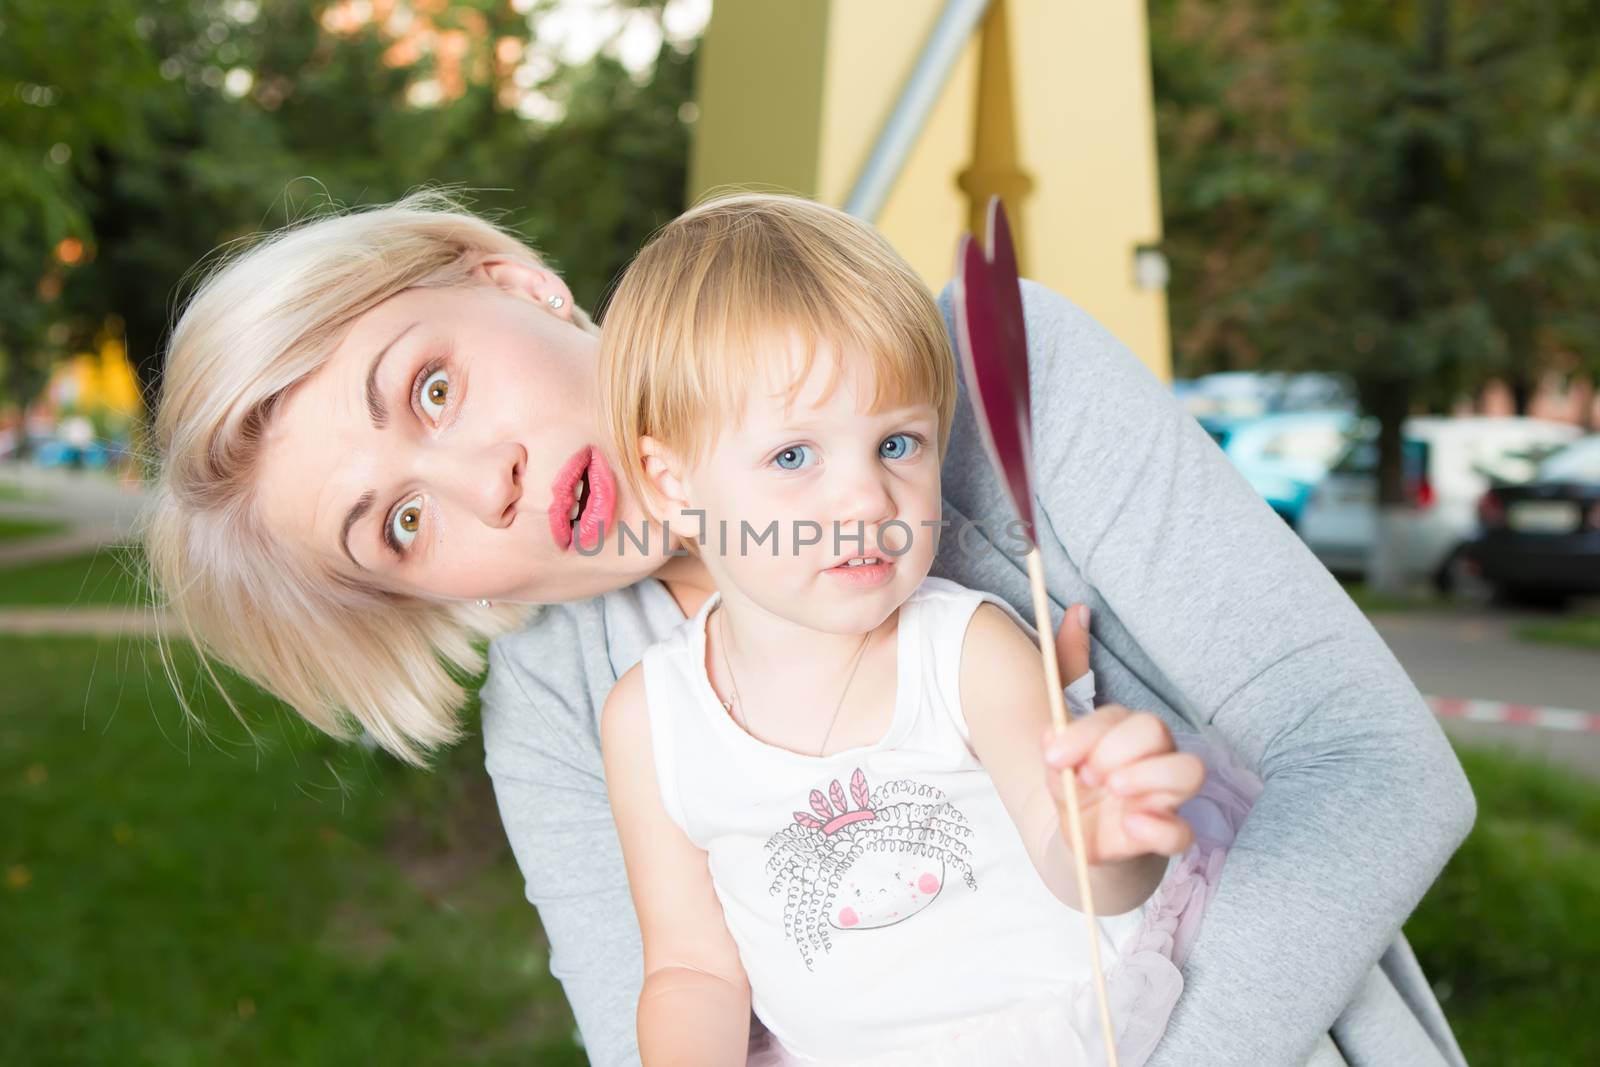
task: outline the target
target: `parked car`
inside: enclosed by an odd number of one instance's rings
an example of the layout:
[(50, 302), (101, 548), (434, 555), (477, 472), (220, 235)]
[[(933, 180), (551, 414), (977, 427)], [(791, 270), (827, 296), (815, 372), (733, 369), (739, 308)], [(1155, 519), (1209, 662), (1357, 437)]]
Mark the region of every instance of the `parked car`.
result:
[(1307, 499), (1348, 445), (1349, 439), (1356, 429), (1359, 417), (1349, 411), (1329, 410), (1269, 415), (1247, 419), (1204, 418), (1200, 420), (1227, 457), (1277, 513), (1293, 527), (1298, 524)]
[(1474, 573), (1505, 599), (1559, 602), (1573, 595), (1600, 595), (1600, 436), (1584, 437), (1542, 460), (1534, 477), (1520, 484), (1490, 487), (1479, 502), (1480, 537), (1468, 547), (1467, 556)]
[(1334, 409), (1353, 409), (1355, 405), (1353, 390), (1347, 380), (1340, 376), (1319, 372), (1287, 373), (1283, 372), (1232, 371), (1210, 374), (1195, 379), (1174, 381), (1173, 390), (1190, 413), (1202, 419), (1209, 417), (1237, 419), (1269, 414)]
[[(1510, 481), (1531, 476), (1538, 460), (1581, 434), (1573, 425), (1531, 418), (1470, 416), (1460, 418), (1418, 417), (1407, 420), (1403, 428), (1402, 458), (1407, 502), (1400, 524), (1400, 566), (1410, 579), (1431, 579), (1442, 588), (1449, 588), (1464, 554), (1461, 550), (1477, 533), (1477, 503), (1493, 480)], [(1377, 450), (1375, 430), (1369, 425), (1347, 449), (1307, 501), (1297, 530), (1309, 547), (1334, 573), (1364, 576), (1377, 534), (1376, 492)]]

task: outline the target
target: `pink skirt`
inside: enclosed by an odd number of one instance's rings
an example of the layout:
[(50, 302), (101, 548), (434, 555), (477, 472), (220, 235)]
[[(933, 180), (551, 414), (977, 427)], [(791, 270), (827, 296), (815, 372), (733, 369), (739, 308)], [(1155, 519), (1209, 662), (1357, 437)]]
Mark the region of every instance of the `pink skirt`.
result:
[[(1105, 972), (1119, 1062), (1122, 1067), (1141, 1067), (1155, 1049), (1184, 986), (1181, 969), (1197, 936), (1205, 909), (1219, 882), (1227, 853), (1262, 786), (1257, 777), (1225, 750), (1191, 733), (1175, 736), (1178, 749), (1199, 755), (1208, 772), (1200, 793), (1179, 810), (1195, 829), (1195, 843), (1169, 865), (1168, 873), (1142, 909), (1140, 926), (1119, 945), (1116, 959)], [(861, 1057), (819, 1059), (787, 1050), (768, 1034), (754, 1040), (747, 1067), (1037, 1067), (1098, 1067), (1106, 1062), (1093, 982), (1083, 982), (983, 1016), (955, 1021), (938, 1039), (891, 1052)]]

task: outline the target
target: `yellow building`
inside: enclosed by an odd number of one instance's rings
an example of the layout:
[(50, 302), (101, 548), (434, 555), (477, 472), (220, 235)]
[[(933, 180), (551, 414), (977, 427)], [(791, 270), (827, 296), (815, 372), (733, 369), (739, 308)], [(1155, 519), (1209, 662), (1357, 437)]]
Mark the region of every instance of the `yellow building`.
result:
[[(731, 187), (793, 191), (854, 210), (877, 225), (936, 291), (950, 278), (959, 235), (991, 192), (1001, 192), (1018, 235), (1023, 273), (1071, 297), (1111, 330), (1162, 378), (1171, 376), (1163, 259), (1159, 256), (1160, 214), (1145, 11), (1139, 0), (742, 0), (717, 0), (701, 48), (697, 92), (700, 112), (690, 159), (690, 199)], [(862, 193), (883, 170), (873, 168), (905, 110), (907, 85), (928, 87), (899, 167), (890, 166), (880, 196)]]
[(142, 410), (137, 377), (127, 358), (124, 345), (120, 338), (104, 334), (98, 341), (97, 351), (79, 353), (57, 363), (43, 395), (56, 413), (67, 410), (85, 414), (103, 414), (109, 416), (112, 422), (133, 422)]

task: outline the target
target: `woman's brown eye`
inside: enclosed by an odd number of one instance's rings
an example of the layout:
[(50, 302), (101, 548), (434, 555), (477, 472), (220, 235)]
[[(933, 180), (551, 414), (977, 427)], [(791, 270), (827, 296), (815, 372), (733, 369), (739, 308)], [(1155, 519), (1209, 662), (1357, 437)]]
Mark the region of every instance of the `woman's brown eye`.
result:
[(425, 379), (419, 392), (419, 403), (431, 420), (437, 421), (444, 409), (449, 396), (449, 373), (441, 368), (433, 372)]
[(409, 547), (414, 540), (420, 527), (422, 501), (420, 496), (412, 498), (402, 505), (394, 514), (388, 540), (401, 551)]

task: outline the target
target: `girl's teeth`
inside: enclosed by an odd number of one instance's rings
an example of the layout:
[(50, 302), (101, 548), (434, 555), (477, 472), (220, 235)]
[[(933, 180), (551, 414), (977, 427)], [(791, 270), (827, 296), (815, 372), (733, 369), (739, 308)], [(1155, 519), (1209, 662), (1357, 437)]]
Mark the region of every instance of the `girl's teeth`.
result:
[(851, 559), (846, 562), (846, 566), (860, 566), (878, 563), (877, 558), (873, 557), (872, 558), (856, 559)]

